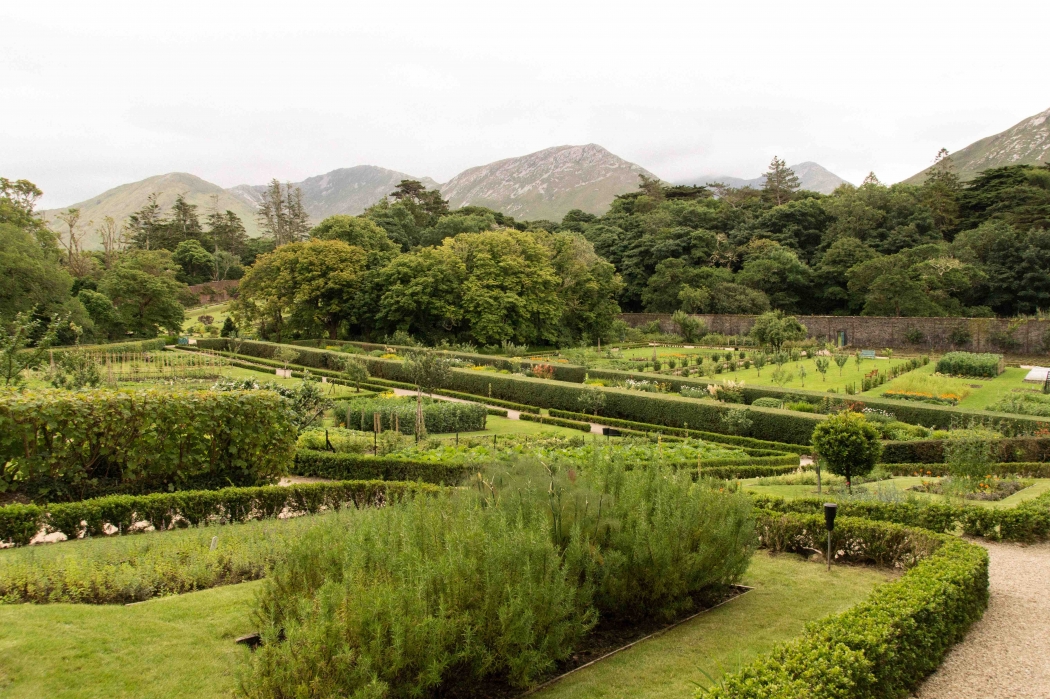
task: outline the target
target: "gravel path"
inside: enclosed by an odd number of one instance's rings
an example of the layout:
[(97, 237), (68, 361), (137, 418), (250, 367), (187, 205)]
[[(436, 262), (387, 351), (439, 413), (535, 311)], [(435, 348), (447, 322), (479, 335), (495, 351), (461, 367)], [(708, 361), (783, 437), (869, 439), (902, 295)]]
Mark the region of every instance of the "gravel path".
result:
[(981, 542), (990, 552), (990, 603), (984, 617), (973, 626), (963, 641), (953, 649), (941, 667), (914, 695), (922, 699), (1010, 699), (1031, 698), (1050, 699), (1050, 543), (1024, 547), (1012, 544)]

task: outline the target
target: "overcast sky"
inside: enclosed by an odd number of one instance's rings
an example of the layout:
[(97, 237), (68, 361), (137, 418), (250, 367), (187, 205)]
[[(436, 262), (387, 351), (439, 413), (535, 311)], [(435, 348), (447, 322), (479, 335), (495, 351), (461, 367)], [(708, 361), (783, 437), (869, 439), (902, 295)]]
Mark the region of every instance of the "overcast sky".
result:
[(938, 148), (957, 149), (1050, 107), (1045, 44), (1050, 2), (680, 2), (436, 2), (128, 3), (80, 2), (7, 2), (0, 6), (0, 58), (5, 66), (0, 114), (0, 176), (31, 179), (45, 190), (44, 207), (72, 204), (116, 185), (171, 171), (187, 171), (224, 186), (278, 179), (294, 181), (341, 167), (368, 163), (444, 181), (468, 167), (553, 146), (595, 142), (669, 180), (703, 174), (757, 177), (775, 153), (790, 163), (813, 160), (855, 183), (872, 170), (887, 183), (905, 178), (931, 163)]

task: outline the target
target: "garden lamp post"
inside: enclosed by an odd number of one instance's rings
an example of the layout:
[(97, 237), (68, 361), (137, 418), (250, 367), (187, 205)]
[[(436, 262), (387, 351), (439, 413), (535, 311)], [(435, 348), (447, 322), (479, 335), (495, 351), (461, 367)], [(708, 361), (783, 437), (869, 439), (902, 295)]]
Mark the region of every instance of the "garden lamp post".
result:
[(832, 533), (838, 505), (835, 503), (824, 503), (825, 524), (828, 536), (827, 547), (827, 566), (829, 573), (832, 557)]

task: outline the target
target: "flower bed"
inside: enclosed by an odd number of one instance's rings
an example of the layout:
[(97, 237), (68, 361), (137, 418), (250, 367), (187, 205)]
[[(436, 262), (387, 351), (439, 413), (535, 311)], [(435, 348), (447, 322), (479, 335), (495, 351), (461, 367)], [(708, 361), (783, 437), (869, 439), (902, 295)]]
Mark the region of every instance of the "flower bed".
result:
[(887, 390), (882, 395), (887, 398), (902, 400), (920, 401), (937, 405), (946, 405), (953, 406), (958, 405), (961, 398), (954, 394), (948, 393), (937, 395), (926, 393), (897, 390)]

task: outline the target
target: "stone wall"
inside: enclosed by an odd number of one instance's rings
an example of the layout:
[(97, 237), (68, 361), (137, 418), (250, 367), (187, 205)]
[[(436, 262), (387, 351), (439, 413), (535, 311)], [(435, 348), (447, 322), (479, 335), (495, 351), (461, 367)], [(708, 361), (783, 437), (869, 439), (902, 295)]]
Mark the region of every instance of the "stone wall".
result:
[(222, 281), (214, 281), (196, 285), (191, 285), (187, 287), (189, 291), (197, 296), (201, 305), (224, 302), (236, 296), (236, 290), (239, 284), (239, 280), (224, 280)]
[[(873, 317), (838, 316), (797, 316), (807, 329), (810, 337), (837, 344), (841, 337), (845, 345), (857, 348), (879, 349), (884, 348), (945, 351), (956, 349), (983, 352), (1005, 352), (1030, 355), (1047, 354), (1050, 341), (1050, 320), (1037, 319), (955, 318)], [(742, 335), (748, 332), (757, 316), (694, 314), (695, 318), (703, 321), (708, 332), (729, 335)], [(676, 330), (669, 314), (630, 313), (619, 316), (634, 328), (656, 320), (666, 333)], [(971, 340), (959, 346), (954, 345), (949, 338), (955, 329), (962, 329), (969, 333)]]

